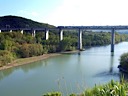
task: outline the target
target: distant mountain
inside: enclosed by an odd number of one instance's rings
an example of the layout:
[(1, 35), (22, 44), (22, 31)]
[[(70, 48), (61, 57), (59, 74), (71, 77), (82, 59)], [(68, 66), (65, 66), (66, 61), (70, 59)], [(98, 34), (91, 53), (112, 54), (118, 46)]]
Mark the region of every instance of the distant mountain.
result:
[(0, 28), (4, 28), (8, 27), (13, 28), (23, 28), (27, 27), (32, 28), (54, 28), (55, 26), (44, 23), (41, 23), (34, 21), (33, 20), (21, 17), (8, 15), (9, 16), (4, 16), (0, 17)]
[(118, 33), (123, 34), (128, 34), (128, 30), (118, 30)]
[[(117, 30), (114, 32), (116, 32), (120, 34), (128, 34), (128, 30)], [(94, 32), (111, 32), (111, 30), (91, 30)]]

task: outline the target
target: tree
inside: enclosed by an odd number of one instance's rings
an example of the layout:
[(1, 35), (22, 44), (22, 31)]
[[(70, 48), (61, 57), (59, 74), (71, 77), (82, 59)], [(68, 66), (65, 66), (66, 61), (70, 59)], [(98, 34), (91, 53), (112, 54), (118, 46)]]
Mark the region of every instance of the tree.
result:
[(1, 49), (4, 50), (12, 51), (13, 49), (14, 41), (12, 41), (4, 39), (1, 43), (0, 46)]
[(10, 52), (6, 50), (0, 50), (0, 66), (6, 65), (10, 63), (14, 60), (13, 54)]
[(62, 51), (66, 51), (71, 50), (72, 41), (71, 38), (67, 37), (69, 38), (63, 38), (65, 39), (61, 41), (60, 44), (60, 50)]

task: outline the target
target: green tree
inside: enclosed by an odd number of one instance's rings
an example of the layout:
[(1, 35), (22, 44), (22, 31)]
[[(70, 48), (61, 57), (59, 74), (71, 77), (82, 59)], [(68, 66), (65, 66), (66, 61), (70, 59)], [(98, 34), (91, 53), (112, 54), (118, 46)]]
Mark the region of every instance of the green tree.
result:
[(0, 66), (6, 65), (10, 63), (14, 60), (13, 54), (10, 52), (6, 50), (0, 50)]
[(12, 41), (4, 39), (1, 43), (0, 45), (2, 50), (6, 50), (11, 51), (13, 50), (14, 42), (15, 41)]
[(72, 45), (71, 47), (72, 43), (72, 42), (71, 38), (67, 37), (68, 38), (63, 38), (65, 39), (61, 41), (60, 44), (60, 50), (63, 51), (67, 51), (71, 50)]

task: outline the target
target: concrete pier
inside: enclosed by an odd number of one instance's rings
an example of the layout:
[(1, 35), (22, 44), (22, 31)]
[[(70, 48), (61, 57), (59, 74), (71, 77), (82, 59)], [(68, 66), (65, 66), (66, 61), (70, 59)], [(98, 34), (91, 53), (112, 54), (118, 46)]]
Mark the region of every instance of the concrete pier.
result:
[(82, 50), (82, 31), (83, 30), (79, 29), (78, 36), (78, 49), (81, 50)]
[(49, 30), (47, 29), (45, 29), (45, 39), (48, 40), (49, 36)]
[(60, 41), (64, 40), (63, 39), (63, 30), (61, 29), (59, 29)]
[(35, 34), (36, 30), (32, 30), (32, 37), (35, 37), (36, 33)]
[(23, 34), (23, 30), (21, 30), (21, 34)]
[(114, 27), (111, 31), (111, 52), (114, 52), (114, 48), (115, 40), (115, 30)]
[(12, 30), (9, 31), (12, 32)]

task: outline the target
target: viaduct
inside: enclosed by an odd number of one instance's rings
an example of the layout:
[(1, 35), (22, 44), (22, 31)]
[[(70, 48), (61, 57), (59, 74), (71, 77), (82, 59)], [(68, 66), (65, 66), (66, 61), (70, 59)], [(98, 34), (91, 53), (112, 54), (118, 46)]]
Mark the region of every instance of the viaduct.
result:
[(128, 26), (59, 26), (55, 28), (0, 28), (0, 33), (3, 31), (8, 31), (8, 29), (11, 33), (13, 31), (17, 31), (19, 30), (23, 35), (23, 32), (27, 30), (31, 31), (33, 37), (35, 37), (36, 33), (36, 32), (40, 31), (44, 31), (45, 33), (45, 39), (48, 40), (49, 36), (49, 30), (59, 30), (60, 37), (60, 41), (63, 40), (63, 30), (78, 30), (78, 49), (81, 50), (82, 50), (82, 31), (85, 30), (107, 30), (111, 31), (111, 52), (114, 52), (115, 36), (115, 30), (128, 30)]

